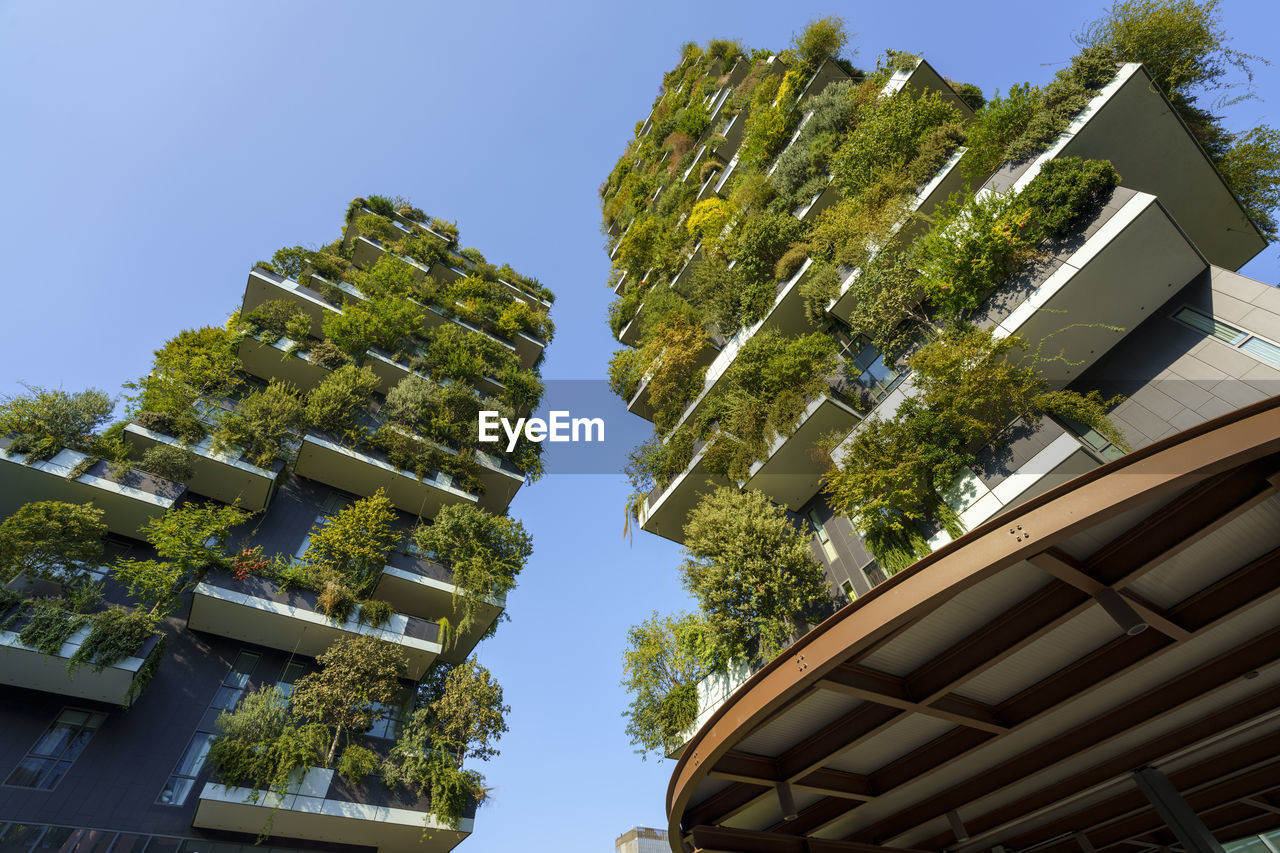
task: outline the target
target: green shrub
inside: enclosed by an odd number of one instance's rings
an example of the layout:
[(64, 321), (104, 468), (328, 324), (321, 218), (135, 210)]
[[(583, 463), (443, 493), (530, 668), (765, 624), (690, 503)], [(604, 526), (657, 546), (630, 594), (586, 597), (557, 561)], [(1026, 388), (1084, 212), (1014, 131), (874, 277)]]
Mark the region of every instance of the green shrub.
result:
[(359, 620), (373, 628), (378, 628), (388, 623), (396, 611), (388, 601), (373, 599), (369, 599), (359, 602)]
[(91, 632), (68, 661), (68, 669), (73, 672), (86, 663), (94, 672), (98, 672), (121, 661), (137, 652), (148, 637), (155, 633), (156, 622), (154, 617), (140, 610), (113, 607), (93, 615)]
[(31, 601), (28, 610), (28, 622), (19, 633), (18, 638), (21, 643), (46, 655), (55, 656), (59, 655), (64, 644), (83, 624), (87, 617), (81, 615), (69, 613), (60, 600), (43, 598)]
[(195, 454), (188, 449), (163, 443), (158, 443), (145, 450), (138, 465), (142, 469), (164, 479), (185, 483), (193, 477)]
[(344, 748), (338, 763), (337, 772), (340, 777), (350, 785), (357, 785), (378, 769), (380, 763), (377, 755), (368, 749), (356, 744), (351, 744)]
[(367, 408), (370, 395), (378, 388), (379, 381), (370, 368), (344, 365), (326, 377), (308, 395), (304, 410), (305, 421), (311, 427), (339, 434), (350, 432), (356, 427), (357, 419)]
[(250, 463), (262, 468), (270, 468), (277, 458), (282, 458), (302, 421), (303, 403), (296, 389), (291, 383), (272, 380), (265, 388), (252, 393), (240, 401), (235, 410), (222, 418), (216, 431), (215, 442), (220, 449), (231, 447), (239, 448)]

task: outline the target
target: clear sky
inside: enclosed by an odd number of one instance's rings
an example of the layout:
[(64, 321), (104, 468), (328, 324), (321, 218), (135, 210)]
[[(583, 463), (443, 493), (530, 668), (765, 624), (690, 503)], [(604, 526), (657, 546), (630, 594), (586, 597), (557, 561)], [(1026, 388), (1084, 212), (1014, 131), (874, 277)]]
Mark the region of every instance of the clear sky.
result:
[[(151, 351), (181, 328), (220, 323), (240, 301), (250, 265), (284, 245), (325, 243), (337, 236), (347, 201), (360, 194), (404, 195), (430, 214), (458, 221), (464, 242), (554, 288), (558, 331), (543, 370), (548, 379), (601, 379), (613, 344), (605, 320), (609, 292), (596, 192), (686, 41), (721, 37), (781, 50), (809, 18), (838, 13), (848, 19), (857, 63), (870, 67), (885, 47), (921, 53), (944, 75), (977, 84), (987, 93), (1026, 80), (1044, 82), (1074, 54), (1071, 34), (1102, 12), (1103, 3), (970, 2), (864, 3), (835, 2), (459, 3), (417, 2), (50, 2), (0, 0), (0, 231), (12, 250), (0, 269), (0, 392), (19, 393), (18, 381), (73, 390), (93, 385), (112, 391), (148, 370)], [(501, 756), (483, 768), (494, 791), (464, 849), (610, 853), (615, 837), (637, 823), (665, 827), (664, 796), (672, 762), (639, 761), (624, 737), (618, 661), (626, 629), (652, 611), (684, 608), (676, 546), (641, 533), (630, 546), (621, 536), (627, 482), (619, 475), (561, 474), (523, 490), (510, 509), (535, 535), (536, 553), (508, 603), (512, 621), (479, 654), (502, 682), (513, 709)], [(1273, 0), (1224, 0), (1224, 19), (1237, 49), (1279, 60), (1280, 6)], [(1280, 122), (1280, 66), (1259, 69), (1255, 99), (1229, 108), (1230, 128)], [(1272, 246), (1244, 271), (1273, 285), (1280, 276), (1280, 251)], [(643, 425), (616, 405), (600, 405), (613, 433)]]

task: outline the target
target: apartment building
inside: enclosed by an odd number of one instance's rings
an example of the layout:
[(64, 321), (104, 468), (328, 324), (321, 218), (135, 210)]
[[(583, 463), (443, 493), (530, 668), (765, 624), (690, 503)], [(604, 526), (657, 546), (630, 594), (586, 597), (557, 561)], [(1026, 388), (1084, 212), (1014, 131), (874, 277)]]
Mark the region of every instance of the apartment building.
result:
[[(32, 416), (2, 440), (3, 512), (8, 555), (0, 696), (0, 848), (17, 851), (449, 850), (471, 833), (475, 812), (475, 780), (457, 747), (423, 741), (423, 707), (446, 680), (468, 670), (472, 649), (500, 623), (529, 539), (505, 511), (528, 474), (538, 475), (538, 447), (492, 453), (475, 442), (476, 408), (528, 413), (541, 395), (539, 364), (550, 334), (550, 290), (459, 245), (457, 227), (398, 200), (373, 196), (352, 201), (339, 240), (317, 251), (289, 247), (249, 271), (242, 299), (227, 325), (183, 332), (158, 351), (153, 372), (132, 386), (127, 422), (104, 430), (58, 430)], [(295, 756), (265, 773), (233, 763), (212, 774), (210, 750), (241, 735), (246, 756)], [(467, 563), (471, 547), (511, 546), (511, 561), (483, 576)], [(22, 413), (92, 404), (86, 396), (34, 390)], [(232, 736), (219, 721), (274, 686), (274, 698), (252, 706), (264, 716)], [(296, 703), (317, 673), (332, 676), (329, 707)], [(460, 792), (446, 809), (430, 793), (450, 781)], [(391, 782), (380, 766), (398, 754), (406, 772)], [(34, 540), (45, 550), (21, 563)], [(111, 403), (84, 422), (105, 421)]]
[[(1143, 847), (1204, 850), (1275, 827), (1274, 655), (1261, 652), (1275, 626), (1274, 581), (1249, 580), (1274, 564), (1280, 351), (1280, 290), (1238, 272), (1269, 243), (1266, 216), (1243, 202), (1195, 131), (1143, 64), (1087, 48), (999, 137), (973, 88), (948, 81), (923, 58), (890, 52), (874, 71), (858, 70), (831, 52), (806, 55), (799, 47), (777, 54), (721, 43), (688, 47), (601, 192), (614, 269), (614, 331), (622, 345), (610, 375), (632, 413), (655, 422), (655, 439), (633, 456), (634, 516), (643, 530), (682, 543), (690, 514), (717, 488), (760, 491), (806, 533), (832, 598), (821, 625), (799, 625), (793, 644), (775, 658), (735, 662), (700, 681), (697, 714), (669, 749), (678, 762), (667, 794), (672, 851), (1056, 850)], [(980, 377), (998, 363), (1069, 405), (995, 409), (994, 422), (956, 441), (957, 420), (926, 419), (992, 393)], [(947, 472), (921, 487), (900, 471)], [(1017, 114), (1016, 91), (1001, 106)]]

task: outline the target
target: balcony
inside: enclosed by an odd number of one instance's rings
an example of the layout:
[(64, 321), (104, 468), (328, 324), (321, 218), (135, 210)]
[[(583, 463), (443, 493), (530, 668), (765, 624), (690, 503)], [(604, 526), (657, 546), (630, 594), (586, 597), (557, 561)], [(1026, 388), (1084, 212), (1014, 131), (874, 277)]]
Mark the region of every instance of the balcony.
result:
[(473, 831), (474, 816), (462, 817), (457, 830), (449, 829), (431, 813), (429, 801), (400, 793), (371, 778), (354, 790), (328, 769), (317, 768), (307, 771), (296, 785), (290, 786), (284, 794), (265, 792), (255, 796), (252, 790), (205, 783), (192, 823), (193, 827), (259, 836), (269, 826), (272, 837), (372, 847), (384, 853), (407, 850), (438, 853), (451, 850)]
[(1155, 196), (1122, 187), (1074, 240), (996, 289), (973, 319), (981, 327), (994, 329), (998, 338), (1016, 334), (1027, 342), (1030, 353), (1041, 347), (1044, 356), (1061, 356), (1042, 365), (1042, 371), (1053, 386), (1061, 387), (1075, 379), (1186, 284), (1209, 267), (1205, 259)]
[[(1187, 283), (1209, 266), (1154, 196), (1118, 186), (1111, 198), (1075, 238), (1034, 262), (994, 290), (971, 319), (977, 326), (994, 330), (998, 338), (1016, 334), (1028, 344), (1027, 352), (1042, 351), (1041, 372), (1053, 387), (1063, 387), (1076, 379)], [(910, 374), (869, 413), (878, 418), (891, 418), (904, 398), (913, 392)], [(853, 438), (852, 433), (832, 454), (838, 465), (845, 458)]]
[[(650, 396), (650, 383), (653, 373), (645, 374), (645, 376), (627, 404), (627, 411), (652, 422), (654, 413)], [(709, 366), (714, 359), (718, 351), (710, 340), (707, 340), (692, 367), (695, 371), (705, 366)]]
[(479, 496), (455, 486), (450, 475), (439, 472), (420, 480), (415, 474), (394, 467), (379, 453), (370, 449), (346, 446), (331, 438), (312, 432), (304, 437), (294, 466), (297, 474), (354, 494), (372, 494), (381, 488), (396, 507), (415, 516), (433, 518), (443, 506), (464, 503), (483, 505)]
[(395, 644), (408, 660), (408, 676), (418, 681), (443, 650), (439, 641), (439, 624), (396, 612), (384, 626), (374, 628), (358, 621), (358, 616), (339, 623), (316, 611), (317, 594), (305, 589), (284, 592), (270, 579), (252, 576), (240, 582), (224, 572), (216, 571), (209, 574), (194, 588), (188, 626), (192, 629), (315, 658), (341, 637), (370, 636)]
[[(433, 622), (446, 618), (455, 624), (455, 599), (468, 595), (456, 586), (451, 572), (440, 564), (393, 552), (371, 597), (389, 602), (399, 613)], [(440, 653), (439, 658), (448, 663), (461, 663), (505, 609), (505, 596), (497, 598), (485, 597), (478, 602), (474, 625), (465, 632), (457, 635), (454, 644)]]
[[(335, 305), (321, 293), (278, 274), (262, 268), (256, 268), (249, 273), (242, 304), (242, 311), (248, 313), (269, 300), (285, 300), (296, 306), (308, 315), (312, 320), (311, 334), (318, 338), (323, 338), (322, 324), (325, 313), (339, 310), (339, 306)], [(322, 277), (316, 276), (317, 281), (325, 281)]]
[(1023, 188), (1039, 171), (1044, 163), (1058, 157), (1109, 159), (1127, 187), (1156, 196), (1185, 233), (1210, 262), (1236, 271), (1267, 245), (1224, 180), (1142, 66), (1129, 62), (1088, 104), (1046, 152), (1029, 162), (1007, 164), (989, 180), (985, 187), (997, 191)]
[(823, 438), (831, 433), (848, 434), (862, 418), (845, 390), (843, 377), (829, 379), (832, 391), (810, 401), (791, 436), (776, 436), (768, 456), (752, 466), (744, 487), (763, 491), (773, 502), (798, 512), (821, 488), (823, 477), (831, 466), (828, 457), (816, 451)]
[(133, 469), (118, 473), (113, 471), (110, 463), (69, 448), (60, 451), (50, 459), (26, 464), (25, 455), (8, 453), (9, 437), (0, 438), (0, 517), (8, 517), (26, 503), (50, 500), (78, 503), (91, 502), (104, 513), (103, 519), (112, 533), (136, 538), (139, 528), (146, 522), (163, 514), (187, 492), (184, 485)]
[(642, 529), (677, 542), (683, 542), (683, 530), (689, 514), (696, 506), (702, 497), (719, 486), (732, 485), (727, 478), (711, 474), (704, 465), (705, 443), (699, 440), (694, 446), (693, 458), (683, 471), (664, 487), (655, 488), (648, 494), (639, 511), (639, 521)]
[(196, 444), (185, 445), (175, 437), (150, 430), (135, 423), (128, 423), (124, 430), (124, 439), (139, 455), (154, 446), (161, 444), (187, 449), (193, 454), (192, 465), (193, 475), (186, 485), (191, 492), (209, 497), (227, 504), (236, 503), (242, 508), (252, 512), (264, 509), (270, 501), (285, 465), (278, 459), (271, 469), (260, 468), (245, 460), (241, 452), (232, 448), (222, 451), (213, 450), (213, 437), (207, 437)]
[[(973, 530), (986, 521), (1030, 499), (1103, 464), (1098, 455), (1079, 438), (1052, 419), (1044, 418), (1034, 425), (1018, 420), (1006, 433), (1007, 446), (999, 450), (988, 448), (981, 454), (973, 470), (965, 470), (943, 497), (947, 504), (958, 514), (964, 530)], [(945, 531), (939, 531), (929, 542), (934, 551), (952, 539)]]
[[(961, 147), (956, 150), (927, 184), (921, 188), (909, 205), (903, 219), (896, 224), (890, 240), (907, 246), (923, 233), (930, 223), (923, 217), (930, 215), (954, 193), (963, 189), (966, 183), (961, 170), (957, 168), (967, 149)], [(842, 283), (839, 295), (828, 308), (829, 313), (847, 321), (856, 306), (856, 298), (852, 290), (852, 285), (860, 271), (855, 269)]]
[(955, 105), (964, 119), (972, 118), (974, 112), (972, 107), (956, 94), (952, 86), (922, 57), (911, 71), (895, 71), (882, 91), (882, 95), (893, 94), (905, 88), (911, 88), (923, 94), (937, 92), (946, 100)]
[(23, 645), (18, 638), (18, 630), (0, 630), (0, 683), (12, 687), (37, 690), (78, 699), (103, 702), (124, 707), (130, 706), (146, 682), (138, 676), (147, 661), (157, 649), (160, 639), (157, 635), (149, 638), (130, 656), (97, 672), (89, 665), (81, 666), (72, 676), (67, 669), (68, 661), (84, 642), (92, 629), (90, 625), (84, 625), (68, 638), (57, 655), (47, 655)]

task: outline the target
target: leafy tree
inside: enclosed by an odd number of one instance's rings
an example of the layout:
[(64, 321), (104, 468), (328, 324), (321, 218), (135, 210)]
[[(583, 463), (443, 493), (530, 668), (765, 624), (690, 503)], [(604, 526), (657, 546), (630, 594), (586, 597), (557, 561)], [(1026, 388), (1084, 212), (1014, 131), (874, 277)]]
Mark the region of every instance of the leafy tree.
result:
[(704, 496), (685, 524), (685, 561), (680, 567), (686, 589), (697, 599), (706, 618), (710, 642), (728, 659), (772, 658), (788, 644), (802, 621), (818, 619), (829, 598), (821, 568), (810, 554), (808, 539), (785, 514), (761, 492), (723, 487)]
[(7, 583), (19, 575), (50, 580), (69, 586), (81, 586), (89, 581), (88, 569), (102, 561), (107, 525), (102, 521), (103, 511), (88, 503), (82, 505), (55, 501), (40, 501), (26, 504), (0, 523), (0, 579)]
[(471, 659), (456, 666), (437, 664), (425, 678), (421, 692), (423, 701), (408, 720), (383, 766), (384, 779), (430, 795), (433, 812), (455, 828), (468, 801), (484, 802), (487, 792), (482, 774), (462, 767), (467, 759), (486, 761), (499, 753), (495, 744), (508, 729), (505, 718), (511, 709), (504, 703), (502, 690), (486, 668)]
[(1194, 100), (1196, 91), (1225, 88), (1230, 85), (1224, 80), (1233, 68), (1252, 78), (1252, 64), (1259, 59), (1229, 47), (1230, 38), (1221, 24), (1220, 0), (1117, 0), (1105, 16), (1088, 25), (1076, 39), (1082, 46), (1106, 49), (1117, 61), (1142, 62), (1154, 80), (1170, 96), (1179, 100)]
[(215, 778), (227, 785), (246, 785), (256, 792), (266, 790), (282, 793), (293, 780), (297, 771), (317, 765), (329, 744), (328, 731), (319, 723), (302, 724), (290, 714), (289, 702), (274, 684), (247, 695), (233, 711), (224, 711), (217, 719), (218, 734), (211, 745), (207, 757)]
[(1038, 368), (1038, 354), (1028, 354), (1023, 362), (1013, 356), (1027, 345), (1015, 336), (997, 339), (989, 331), (958, 325), (922, 347), (908, 361), (917, 391), (899, 406), (892, 419), (872, 418), (860, 425), (842, 468), (829, 473), (825, 487), (835, 506), (853, 521), (886, 571), (897, 571), (929, 552), (919, 526), (931, 518), (941, 521), (954, 535), (960, 532), (959, 521), (940, 497), (984, 445), (998, 445), (1009, 424), (1021, 417), (1033, 421), (1050, 412), (1082, 421), (1124, 449), (1128, 444), (1105, 412), (1114, 401), (1103, 400), (1096, 392), (1051, 391)]
[(1278, 235), (1275, 211), (1280, 205), (1280, 130), (1269, 126), (1259, 126), (1236, 137), (1219, 165), (1224, 177), (1235, 192), (1254, 223), (1268, 240), (1276, 240)]
[(101, 390), (93, 389), (71, 393), (60, 390), (51, 390), (30, 386), (28, 394), (6, 397), (0, 404), (0, 435), (10, 435), (9, 452), (27, 454), (29, 462), (47, 459), (64, 448), (90, 450), (97, 430), (109, 419), (114, 408), (114, 400)]
[(516, 580), (532, 552), (532, 540), (521, 523), (503, 515), (495, 515), (470, 505), (461, 504), (443, 507), (431, 524), (419, 526), (413, 535), (416, 546), (452, 570), (455, 583), (468, 595), (453, 597), (454, 612), (461, 602), (463, 614), (456, 627), (458, 633), (465, 632), (473, 623), (482, 597), (501, 597), (515, 587)]
[(340, 741), (353, 732), (366, 732), (377, 722), (387, 718), (401, 694), (400, 680), (407, 671), (407, 660), (399, 648), (382, 640), (363, 635), (340, 638), (315, 659), (320, 668), (298, 680), (290, 704), (295, 712), (306, 721), (324, 726), (331, 737), (322, 761), (324, 766), (332, 766)]
[(144, 524), (139, 531), (161, 559), (155, 560), (121, 559), (114, 569), (114, 575), (134, 596), (150, 606), (150, 613), (160, 615), (169, 612), (176, 604), (180, 594), (212, 568), (229, 566), (231, 559), (225, 548), (232, 528), (246, 521), (250, 514), (233, 506), (192, 502), (178, 506)]
[(845, 21), (837, 16), (829, 16), (809, 21), (802, 33), (793, 37), (793, 45), (799, 59), (811, 70), (815, 70), (825, 59), (838, 57), (848, 40)]
[(376, 493), (353, 503), (318, 523), (312, 528), (307, 550), (301, 559), (309, 570), (321, 578), (334, 579), (349, 589), (355, 597), (364, 597), (375, 585), (392, 550), (399, 544), (400, 536), (392, 527), (396, 517), (394, 506), (380, 488)]
[(633, 699), (624, 715), (627, 719), (626, 732), (642, 757), (653, 751), (661, 755), (677, 744), (680, 735), (695, 722), (698, 710), (697, 683), (713, 671), (726, 669), (728, 662), (707, 640), (708, 627), (705, 616), (685, 613), (675, 616), (661, 616), (655, 611), (649, 619), (628, 629), (628, 645), (623, 654), (623, 685)]
[(151, 374), (127, 386), (138, 393), (130, 399), (134, 411), (149, 411), (163, 413), (176, 417), (190, 417), (190, 405), (201, 396), (220, 396), (230, 392), (241, 383), (236, 373), (239, 363), (237, 352), (238, 336), (225, 328), (205, 327), (181, 332), (156, 351)]
[(442, 690), (426, 707), (435, 732), (434, 740), (439, 748), (449, 750), (458, 767), (469, 759), (485, 761), (499, 754), (496, 743), (508, 729), (505, 717), (510, 713), (510, 707), (504, 703), (502, 689), (488, 669), (471, 658), (449, 670), (443, 681)]

